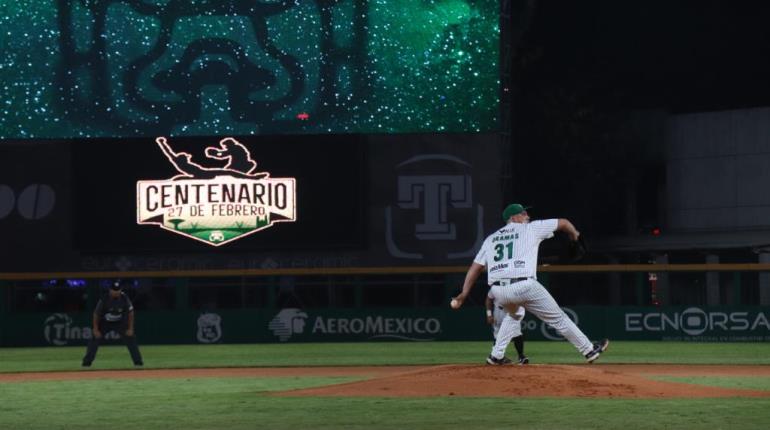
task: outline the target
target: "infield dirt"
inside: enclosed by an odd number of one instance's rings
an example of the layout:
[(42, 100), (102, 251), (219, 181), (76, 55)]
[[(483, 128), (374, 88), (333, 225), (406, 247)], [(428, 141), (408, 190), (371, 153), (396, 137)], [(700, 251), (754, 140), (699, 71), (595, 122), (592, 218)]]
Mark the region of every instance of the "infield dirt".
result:
[(90, 369), (81, 371), (0, 374), (0, 383), (52, 380), (143, 378), (252, 377), (350, 376), (368, 378), (362, 381), (276, 393), (280, 396), (328, 396), (425, 397), (448, 396), (491, 397), (584, 397), (607, 398), (696, 398), (719, 397), (770, 397), (770, 391), (732, 389), (655, 380), (657, 376), (683, 376), (770, 377), (770, 366), (678, 365), (534, 365), (520, 366), (443, 365), (437, 366), (325, 367), (170, 369), (147, 369), (116, 371)]

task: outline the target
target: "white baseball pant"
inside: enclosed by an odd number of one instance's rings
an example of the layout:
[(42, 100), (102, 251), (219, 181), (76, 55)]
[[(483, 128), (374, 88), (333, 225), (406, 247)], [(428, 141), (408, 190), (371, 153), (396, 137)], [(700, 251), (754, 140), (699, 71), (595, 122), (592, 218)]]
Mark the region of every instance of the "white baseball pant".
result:
[[(509, 310), (509, 314), (516, 311), (515, 306), (520, 305), (550, 326), (571, 343), (584, 355), (593, 350), (593, 344), (565, 313), (561, 309), (545, 287), (535, 279), (531, 278), (509, 284), (505, 282), (491, 287), (496, 303)], [(494, 346), (491, 355), (498, 359), (503, 357), (506, 348), (516, 331), (514, 319), (510, 318), (504, 318)], [(518, 329), (520, 334), (520, 323)]]
[(494, 321), (492, 325), (494, 339), (495, 338), (496, 340), (504, 319), (508, 317), (513, 319), (512, 332), (512, 338), (522, 335), (521, 326), (521, 321), (525, 315), (525, 311), (524, 307), (520, 306), (517, 307), (516, 311), (511, 314), (508, 310), (499, 305), (495, 301), (494, 305), (493, 316)]

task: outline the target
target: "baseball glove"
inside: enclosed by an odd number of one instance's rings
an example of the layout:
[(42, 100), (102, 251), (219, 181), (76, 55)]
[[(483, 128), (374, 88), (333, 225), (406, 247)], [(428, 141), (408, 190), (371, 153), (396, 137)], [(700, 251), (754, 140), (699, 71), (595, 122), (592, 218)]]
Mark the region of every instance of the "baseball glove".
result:
[(584, 257), (587, 252), (587, 247), (584, 240), (583, 235), (580, 235), (576, 241), (570, 241), (568, 251), (568, 262), (573, 263), (580, 261)]

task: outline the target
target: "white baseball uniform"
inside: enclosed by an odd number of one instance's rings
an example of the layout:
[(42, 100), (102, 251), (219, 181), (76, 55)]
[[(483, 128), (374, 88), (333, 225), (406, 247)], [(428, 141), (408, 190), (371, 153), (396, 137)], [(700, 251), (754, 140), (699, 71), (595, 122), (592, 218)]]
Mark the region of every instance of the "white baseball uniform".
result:
[[(571, 343), (584, 355), (593, 350), (593, 344), (562, 310), (544, 286), (537, 281), (536, 276), (537, 260), (540, 242), (552, 237), (558, 226), (558, 219), (549, 219), (522, 223), (511, 222), (486, 238), (473, 262), (487, 267), (488, 281), (491, 287), (490, 292), (496, 298), (496, 302), (508, 310), (509, 314), (516, 311), (515, 307), (520, 305), (548, 324)], [(513, 318), (504, 318), (494, 346), (491, 355), (499, 359), (503, 357), (508, 343), (514, 337), (515, 323)]]
[(494, 295), (490, 289), (487, 296), (492, 300), (493, 306), (493, 322), (492, 327), (494, 339), (497, 339), (499, 331), (503, 321), (508, 316), (514, 320), (511, 330), (512, 338), (522, 335), (521, 326), (521, 322), (525, 315), (525, 308), (522, 306), (517, 306), (517, 310), (510, 315), (508, 310), (496, 302)]

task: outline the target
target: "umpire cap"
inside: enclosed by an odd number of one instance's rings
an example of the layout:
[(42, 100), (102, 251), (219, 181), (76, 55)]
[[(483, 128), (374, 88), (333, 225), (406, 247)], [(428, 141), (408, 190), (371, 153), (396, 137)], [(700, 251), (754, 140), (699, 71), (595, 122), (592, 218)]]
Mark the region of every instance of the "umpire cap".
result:
[(530, 206), (524, 206), (518, 203), (514, 203), (507, 206), (503, 212), (502, 215), (503, 220), (506, 221), (512, 216), (516, 215), (527, 210), (531, 208)]

